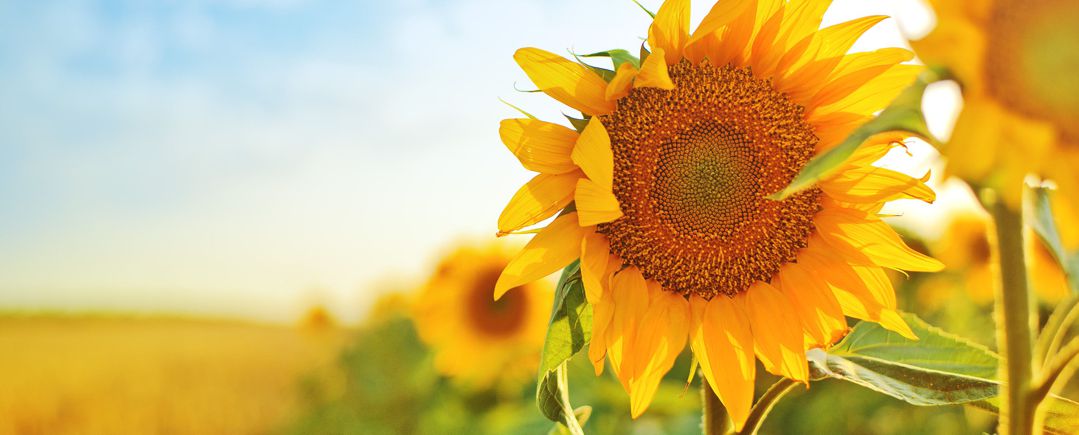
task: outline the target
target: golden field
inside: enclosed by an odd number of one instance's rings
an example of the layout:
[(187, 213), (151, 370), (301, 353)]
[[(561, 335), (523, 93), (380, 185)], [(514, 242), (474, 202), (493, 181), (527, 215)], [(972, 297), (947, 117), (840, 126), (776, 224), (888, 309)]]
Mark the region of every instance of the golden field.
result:
[(333, 327), (302, 328), (260, 325), (229, 321), (170, 318), (140, 318), (0, 315), (0, 434), (145, 434), (168, 433), (211, 434), (252, 434), (272, 432), (297, 414), (299, 403), (298, 385), (303, 376), (330, 367), (347, 334)]

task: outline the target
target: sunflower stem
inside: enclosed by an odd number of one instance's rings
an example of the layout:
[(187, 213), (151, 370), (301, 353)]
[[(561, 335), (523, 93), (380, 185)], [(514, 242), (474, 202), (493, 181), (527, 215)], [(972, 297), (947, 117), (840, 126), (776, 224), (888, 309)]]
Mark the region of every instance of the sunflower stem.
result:
[(770, 387), (753, 406), (743, 429), (737, 434), (744, 435), (755, 435), (776, 403), (798, 384), (798, 382), (787, 378), (779, 378), (781, 379)]
[(702, 404), (702, 429), (704, 435), (727, 435), (732, 429), (728, 415), (725, 408), (706, 380), (702, 372), (700, 377)]
[(997, 327), (996, 333), (999, 350), (1004, 357), (999, 370), (999, 376), (1005, 390), (1002, 398), (1000, 420), (998, 430), (1001, 435), (1026, 435), (1034, 433), (1035, 410), (1037, 403), (1032, 390), (1033, 366), (1032, 352), (1034, 321), (1032, 300), (1029, 293), (1024, 254), (1022, 217), (1019, 211), (1013, 210), (998, 197), (989, 199), (988, 207), (994, 219), (997, 238), (997, 253), (1000, 279), (995, 288)]

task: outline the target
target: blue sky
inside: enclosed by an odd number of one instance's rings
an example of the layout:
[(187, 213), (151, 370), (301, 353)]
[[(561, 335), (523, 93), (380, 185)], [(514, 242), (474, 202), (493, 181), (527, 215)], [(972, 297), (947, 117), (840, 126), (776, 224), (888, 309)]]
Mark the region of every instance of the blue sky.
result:
[[(628, 0), (595, 2), (561, 0), (352, 2), (288, 0), (0, 2), (0, 219), (0, 308), (174, 311), (285, 321), (313, 301), (329, 304), (342, 318), (356, 319), (379, 291), (416, 284), (441, 250), (454, 241), (490, 237), (501, 206), (529, 176), (502, 147), (497, 136), (497, 120), (515, 114), (497, 100), (503, 97), (547, 119), (556, 118), (560, 108), (538, 95), (513, 92), (530, 86), (510, 58), (517, 47), (533, 45), (556, 51), (637, 47), (649, 18)], [(870, 13), (899, 14), (904, 23), (927, 21), (923, 11), (889, 1), (837, 1), (830, 22)], [(902, 42), (895, 19), (868, 34), (863, 49)], [(698, 20), (710, 4), (695, 5)]]

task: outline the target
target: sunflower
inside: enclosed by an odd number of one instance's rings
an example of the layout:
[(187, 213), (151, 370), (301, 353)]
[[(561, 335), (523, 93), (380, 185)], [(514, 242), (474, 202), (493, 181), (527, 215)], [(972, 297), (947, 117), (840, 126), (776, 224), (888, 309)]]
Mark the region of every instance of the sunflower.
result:
[[(987, 215), (970, 212), (962, 212), (952, 217), (944, 236), (935, 246), (934, 254), (943, 261), (949, 271), (960, 275), (962, 279), (962, 286), (972, 301), (982, 305), (992, 303), (995, 271), (995, 263), (991, 256), (991, 223)], [(1028, 229), (1025, 245), (1031, 287), (1042, 301), (1049, 304), (1056, 304), (1067, 296), (1068, 288), (1064, 272), (1045, 245)], [(935, 286), (941, 290), (951, 289), (949, 285)]]
[(504, 297), (510, 289), (546, 276), (578, 258), (586, 296), (595, 311), (589, 356), (599, 374), (606, 360), (630, 396), (632, 417), (640, 416), (650, 403), (659, 382), (688, 342), (707, 380), (741, 429), (751, 408), (757, 356), (769, 372), (807, 383), (806, 348), (830, 345), (847, 331), (846, 316), (873, 321), (914, 340), (914, 334), (897, 314), (895, 296), (883, 267), (922, 272), (940, 270), (942, 264), (907, 247), (877, 213), (885, 202), (906, 197), (932, 202), (936, 195), (919, 179), (871, 165), (900, 143), (892, 136), (866, 142), (846, 164), (813, 188), (778, 202), (767, 198), (787, 185), (811, 157), (838, 144), (913, 81), (922, 68), (904, 63), (914, 55), (900, 48), (846, 54), (860, 35), (886, 17), (866, 17), (818, 30), (829, 1), (727, 0), (716, 4), (693, 33), (689, 33), (689, 0), (668, 0), (660, 7), (648, 31), (649, 53), (638, 62), (624, 61), (606, 79), (591, 68), (537, 48), (520, 48), (513, 57), (541, 92), (582, 113), (588, 123), (579, 131), (529, 117), (501, 121), (500, 138), (526, 169), (540, 173), (517, 192), (499, 218), (499, 234), (508, 234), (558, 215), (537, 233), (501, 274), (494, 297)]
[[(975, 180), (1000, 189), (1009, 203), (1018, 210), (1024, 178), (1030, 173), (1051, 179), (1058, 185), (1062, 198), (1075, 198), (1079, 193), (1079, 173), (1074, 169), (1079, 163), (1079, 78), (1075, 72), (1079, 67), (1079, 2), (1072, 0), (978, 0), (969, 1), (930, 0), (937, 14), (937, 26), (926, 38), (912, 43), (919, 56), (928, 64), (945, 66), (951, 70), (963, 87), (964, 105), (946, 149), (950, 171), (968, 180)], [(1062, 227), (1070, 246), (1079, 244), (1079, 227)], [(1079, 210), (1072, 204), (1066, 220), (1073, 222), (1079, 217)]]
[(545, 328), (552, 298), (551, 286), (540, 282), (522, 284), (504, 298), (494, 301), (490, 295), (500, 274), (510, 259), (512, 251), (498, 243), (485, 246), (463, 246), (444, 257), (416, 300), (413, 310), (413, 316), (420, 338), (435, 350), (435, 365), (440, 372), (474, 388), (483, 388), (519, 385), (533, 376), (545, 335)]

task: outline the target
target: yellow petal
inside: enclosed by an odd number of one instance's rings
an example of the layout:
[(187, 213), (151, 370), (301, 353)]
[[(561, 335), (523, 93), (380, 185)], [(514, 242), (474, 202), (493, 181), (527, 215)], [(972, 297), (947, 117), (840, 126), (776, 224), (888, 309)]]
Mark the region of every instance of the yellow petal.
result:
[(580, 256), (581, 241), (585, 232), (577, 223), (576, 213), (568, 213), (557, 218), (533, 237), (531, 241), (509, 262), (496, 283), (494, 296), (496, 300), (511, 289), (532, 282), (556, 272)]
[(727, 410), (737, 430), (742, 430), (751, 408), (754, 390), (755, 364), (752, 335), (749, 321), (744, 310), (742, 296), (730, 297), (719, 295), (707, 301), (696, 296), (690, 296), (690, 305), (694, 314), (691, 346), (706, 379)]
[(695, 30), (684, 48), (684, 56), (696, 65), (707, 56), (719, 41), (717, 33), (721, 31), (730, 23), (745, 12), (750, 7), (756, 8), (756, 0), (727, 0), (716, 2)]
[(613, 154), (608, 133), (598, 117), (593, 117), (582, 132), (571, 154), (572, 159), (593, 182), (608, 190), (612, 190), (613, 180)]
[(831, 0), (791, 0), (784, 15), (782, 27), (777, 41), (784, 43), (783, 47), (788, 50), (793, 46), (816, 32), (820, 26), (823, 16), (831, 4)]
[(805, 269), (802, 265), (795, 263), (789, 263), (780, 269), (780, 290), (787, 296), (802, 322), (805, 332), (812, 340), (806, 347), (827, 347), (843, 336), (847, 329), (845, 319), (841, 308), (833, 293), (816, 275)]
[(675, 86), (668, 73), (667, 64), (663, 61), (664, 57), (664, 49), (656, 48), (652, 54), (642, 63), (641, 68), (636, 77), (633, 84), (633, 88), (652, 87), (667, 90), (674, 89)]
[(811, 100), (809, 107), (816, 107), (825, 106), (836, 102), (850, 95), (866, 83), (878, 77), (897, 65), (913, 58), (913, 53), (907, 50), (899, 48), (886, 48), (877, 51), (865, 53), (856, 53), (845, 56), (829, 78), (827, 83)]
[(824, 243), (818, 236), (811, 236), (810, 247), (799, 254), (799, 262), (805, 264), (807, 268), (818, 272), (818, 276), (833, 292), (845, 315), (859, 319), (877, 322), (887, 329), (894, 331), (908, 338), (916, 340), (917, 338), (895, 310), (895, 296), (890, 282), (879, 267), (871, 266), (853, 266), (831, 255), (832, 251), (826, 247), (819, 249)]
[(943, 269), (943, 264), (937, 260), (910, 249), (890, 227), (876, 217), (857, 210), (830, 207), (818, 213), (814, 221), (818, 232), (827, 243), (840, 254), (852, 260), (901, 270), (933, 272)]
[(624, 62), (618, 68), (614, 77), (608, 85), (605, 94), (607, 100), (612, 102), (624, 97), (630, 93), (634, 79), (637, 74), (637, 70), (630, 62)]
[(647, 310), (650, 299), (650, 294), (647, 283), (638, 269), (631, 266), (611, 275), (610, 291), (614, 305), (614, 311), (611, 324), (607, 330), (608, 358), (613, 370), (626, 391), (630, 391), (629, 382), (631, 377), (634, 372), (633, 359), (628, 356), (629, 349), (635, 341), (640, 322)]
[(690, 309), (685, 298), (678, 294), (662, 290), (659, 285), (650, 286), (652, 300), (644, 316), (632, 350), (634, 362), (634, 374), (630, 382), (631, 414), (632, 418), (637, 418), (647, 409), (663, 376), (670, 370), (685, 345), (690, 325)]
[(864, 166), (844, 170), (818, 184), (822, 191), (833, 199), (844, 202), (857, 203), (878, 203), (906, 197), (917, 199), (930, 203), (935, 201), (935, 192), (921, 180), (888, 169), (871, 166)]
[(581, 267), (581, 274), (588, 303), (596, 304), (602, 297), (605, 289), (608, 272), (607, 267), (610, 255), (610, 245), (607, 237), (593, 230), (586, 233), (582, 240)]
[(580, 178), (577, 183), (574, 200), (579, 219), (579, 224), (584, 227), (613, 221), (623, 216), (617, 199), (612, 192), (585, 178)]
[(682, 56), (683, 48), (689, 38), (690, 0), (667, 0), (660, 7), (648, 32), (648, 44), (653, 51), (662, 50), (666, 54), (661, 56), (668, 65), (676, 64)]
[(808, 368), (804, 348), (803, 332), (796, 313), (788, 300), (784, 295), (769, 284), (758, 281), (745, 291), (745, 307), (751, 325), (755, 350), (766, 369), (775, 374), (802, 382), (808, 382)]
[(607, 331), (612, 321), (615, 308), (612, 296), (610, 291), (605, 291), (597, 301), (593, 303), (593, 319), (592, 336), (589, 346), (589, 358), (593, 365), (596, 376), (602, 374), (604, 367), (604, 359), (607, 353)]
[(843, 59), (844, 55), (864, 32), (868, 30), (887, 17), (881, 16), (868, 16), (828, 27), (819, 31), (801, 59), (793, 62), (787, 60), (791, 65), (786, 76), (777, 77), (775, 86), (778, 90), (789, 93), (792, 99), (804, 105), (822, 88), (826, 80)]
[(498, 224), (499, 234), (503, 235), (527, 226), (535, 224), (549, 218), (563, 209), (572, 201), (577, 182), (583, 175), (579, 170), (570, 173), (557, 175), (539, 174), (519, 189), (511, 199), (499, 217)]
[(777, 50), (775, 38), (777, 37), (783, 18), (785, 8), (781, 5), (778, 9), (770, 15), (768, 19), (761, 24), (755, 35), (748, 63), (755, 73), (763, 77), (769, 77), (773, 74), (782, 54), (782, 50)]
[(878, 112), (886, 107), (904, 90), (912, 84), (925, 67), (920, 65), (899, 64), (889, 69), (879, 76), (863, 84), (848, 95), (836, 102), (828, 105), (817, 107), (810, 107), (811, 111), (810, 118), (817, 116), (822, 113), (841, 112), (863, 114), (869, 115)]
[(852, 156), (843, 164), (848, 167), (859, 166), (868, 166), (878, 161), (884, 157), (893, 149), (897, 147), (906, 147), (904, 142), (909, 136), (908, 134), (895, 132), (887, 132), (872, 136), (857, 148)]
[(502, 140), (505, 145), (520, 161), (525, 168), (534, 171), (549, 174), (560, 174), (570, 172), (577, 168), (569, 156), (578, 138), (577, 132), (560, 125), (532, 119), (506, 119), (501, 122), (499, 132)]
[(606, 100), (607, 83), (596, 73), (584, 66), (544, 50), (529, 47), (520, 49), (515, 53), (514, 58), (520, 66), (539, 89), (556, 100), (589, 115), (599, 115), (606, 114), (614, 110), (615, 104)]

